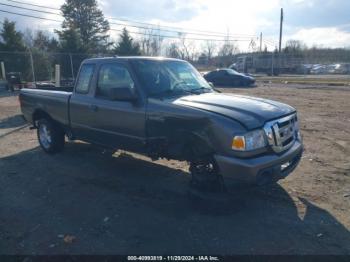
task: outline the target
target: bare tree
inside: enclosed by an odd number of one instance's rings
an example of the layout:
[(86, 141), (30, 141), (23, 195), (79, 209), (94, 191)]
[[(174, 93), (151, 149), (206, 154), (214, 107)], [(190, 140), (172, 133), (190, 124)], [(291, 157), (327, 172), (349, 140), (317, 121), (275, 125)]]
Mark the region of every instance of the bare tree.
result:
[(227, 40), (227, 42), (226, 40), (220, 49), (219, 52), (219, 56), (226, 57), (231, 57), (239, 51), (237, 46), (232, 42)]
[(173, 42), (169, 44), (166, 48), (166, 55), (167, 57), (176, 58), (182, 58), (181, 56), (181, 52), (179, 46), (177, 42)]
[(217, 45), (215, 41), (211, 40), (207, 40), (205, 43), (205, 53), (207, 57), (208, 60), (210, 61), (212, 58), (217, 48)]
[(284, 49), (284, 52), (289, 53), (301, 53), (303, 49), (306, 49), (305, 44), (302, 42), (298, 40), (295, 40), (291, 39), (286, 42), (286, 45)]
[(140, 45), (141, 49), (143, 55), (154, 56), (159, 56), (161, 53), (163, 40), (164, 40), (160, 33), (160, 29), (148, 28), (150, 29), (146, 29), (143, 31), (143, 35), (140, 41)]
[(180, 41), (180, 46), (179, 50), (180, 50), (181, 59), (186, 60), (192, 61), (197, 57), (195, 56), (199, 56), (199, 54), (200, 53), (196, 52), (196, 46), (194, 41), (190, 41), (187, 39), (186, 38), (186, 34), (180, 33), (179, 34), (179, 39), (180, 37), (179, 43)]
[(181, 58), (182, 59), (184, 60), (189, 58), (189, 50), (188, 50), (186, 38), (186, 34), (180, 33), (179, 32), (180, 46), (180, 50), (179, 48), (180, 52)]
[(219, 66), (227, 66), (231, 64), (233, 59), (233, 57), (237, 52), (238, 54), (239, 50), (237, 46), (232, 42), (234, 41), (230, 41), (228, 37), (225, 40), (218, 53), (219, 59)]

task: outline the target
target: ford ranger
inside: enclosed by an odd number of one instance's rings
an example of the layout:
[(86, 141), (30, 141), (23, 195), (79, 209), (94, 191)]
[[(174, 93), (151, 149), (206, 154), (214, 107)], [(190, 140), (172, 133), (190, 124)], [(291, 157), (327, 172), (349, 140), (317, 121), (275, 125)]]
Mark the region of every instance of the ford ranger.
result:
[(36, 128), (39, 143), (43, 150), (51, 155), (63, 150), (66, 135), (69, 140), (79, 140), (100, 145), (115, 151), (119, 149), (135, 152), (149, 156), (153, 159), (164, 158), (190, 162), (191, 185), (198, 188), (212, 190), (221, 190), (233, 182), (245, 182), (259, 184), (267, 184), (284, 178), (294, 170), (301, 158), (303, 148), (296, 110), (292, 107), (276, 101), (239, 95), (220, 93), (213, 88), (189, 62), (175, 59), (139, 57), (90, 58), (82, 63), (73, 92), (26, 89), (21, 90), (19, 98), (24, 118)]

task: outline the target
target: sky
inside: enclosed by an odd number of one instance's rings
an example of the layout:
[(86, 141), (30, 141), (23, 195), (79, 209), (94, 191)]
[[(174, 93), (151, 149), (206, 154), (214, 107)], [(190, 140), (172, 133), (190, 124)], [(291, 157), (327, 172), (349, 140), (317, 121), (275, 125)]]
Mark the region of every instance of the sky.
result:
[[(279, 30), (280, 8), (284, 8), (283, 46), (288, 39), (300, 40), (309, 46), (336, 47), (350, 47), (350, 21), (349, 17), (350, 0), (214, 0), (139, 0), (135, 1), (115, 0), (98, 0), (100, 7), (106, 16), (124, 19), (191, 29), (210, 31), (232, 35), (233, 39), (246, 40), (237, 42), (241, 50), (246, 50), (249, 46), (249, 41), (252, 37), (259, 43), (257, 38), (262, 31), (263, 37), (263, 42), (270, 50), (278, 44)], [(27, 27), (33, 30), (39, 29), (51, 32), (59, 28), (60, 24), (52, 21), (45, 21), (8, 14), (0, 13), (1, 21), (5, 17), (15, 21), (22, 30)], [(23, 13), (54, 19), (62, 19), (58, 16), (22, 10), (0, 5), (1, 10)], [(23, 2), (27, 2), (59, 8), (64, 0), (57, 0), (49, 2), (45, 0), (19, 0)], [(0, 3), (19, 5), (5, 0), (1, 0)], [(122, 25), (111, 25), (112, 28), (121, 29)], [(200, 34), (187, 37), (204, 38)], [(117, 36), (118, 32), (111, 32), (112, 38)], [(133, 32), (139, 29), (128, 27)], [(41, 8), (30, 7), (37, 9)]]

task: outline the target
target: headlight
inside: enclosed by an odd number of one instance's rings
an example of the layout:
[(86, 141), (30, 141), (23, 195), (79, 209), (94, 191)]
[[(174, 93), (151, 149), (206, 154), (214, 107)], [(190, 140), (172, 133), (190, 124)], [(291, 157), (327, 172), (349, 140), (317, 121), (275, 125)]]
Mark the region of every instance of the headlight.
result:
[(265, 147), (267, 144), (264, 131), (262, 130), (257, 130), (250, 132), (242, 136), (235, 136), (233, 139), (232, 144), (232, 148), (233, 150), (242, 151), (250, 151)]

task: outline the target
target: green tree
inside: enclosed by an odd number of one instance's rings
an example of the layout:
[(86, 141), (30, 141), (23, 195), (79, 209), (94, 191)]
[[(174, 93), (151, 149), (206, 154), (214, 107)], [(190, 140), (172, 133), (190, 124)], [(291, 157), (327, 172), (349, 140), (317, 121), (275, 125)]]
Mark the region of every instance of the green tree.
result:
[(12, 22), (7, 19), (5, 19), (2, 27), (0, 31), (0, 51), (6, 51), (1, 53), (0, 54), (0, 61), (4, 61), (6, 72), (21, 72), (24, 79), (31, 80), (30, 67), (30, 62), (29, 55), (25, 53), (26, 49), (23, 38), (23, 34), (16, 30), (16, 26), (15, 22)]
[(135, 43), (133, 39), (129, 34), (129, 33), (126, 28), (124, 28), (120, 36), (120, 40), (119, 41), (116, 45), (113, 51), (114, 51), (114, 53), (118, 55), (122, 55), (126, 56), (129, 55), (133, 55), (137, 56), (141, 55), (140, 47), (138, 43)]
[(86, 53), (86, 51), (87, 51), (83, 45), (80, 35), (77, 31), (73, 29), (69, 29), (59, 32), (58, 33), (60, 41), (60, 46), (61, 52), (74, 53)]
[(23, 35), (22, 33), (16, 30), (15, 22), (12, 22), (7, 19), (5, 19), (4, 23), (3, 21), (3, 26), (0, 32), (0, 38), (1, 36), (0, 43), (0, 50), (3, 51), (23, 51), (26, 49), (24, 44)]
[(32, 42), (31, 50), (32, 54), (35, 72), (36, 80), (39, 81), (45, 81), (53, 79), (54, 69), (54, 65), (58, 63), (58, 58), (56, 54), (51, 52), (58, 52), (58, 41), (54, 38), (49, 36), (49, 34), (41, 30), (35, 32)]
[(50, 37), (48, 34), (41, 30), (37, 30), (35, 35), (33, 39), (33, 47), (38, 49), (42, 51), (49, 52), (57, 52), (59, 48), (59, 44), (57, 40), (53, 37)]
[[(88, 52), (105, 52), (111, 44), (108, 41), (109, 35), (107, 34), (110, 28), (108, 22), (104, 17), (103, 13), (98, 7), (96, 0), (68, 0), (60, 7), (64, 18), (61, 31), (57, 30), (60, 40), (66, 44), (66, 47), (70, 46), (76, 49), (81, 48)], [(69, 38), (73, 36), (73, 40)], [(71, 50), (72, 52), (77, 50)]]

